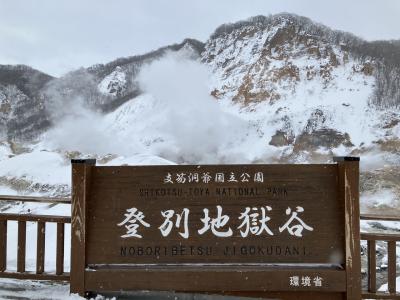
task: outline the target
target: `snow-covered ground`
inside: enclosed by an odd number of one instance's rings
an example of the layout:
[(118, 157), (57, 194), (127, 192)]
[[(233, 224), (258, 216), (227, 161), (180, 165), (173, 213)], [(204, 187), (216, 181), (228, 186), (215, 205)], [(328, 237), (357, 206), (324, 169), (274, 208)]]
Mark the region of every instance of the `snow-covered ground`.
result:
[[(388, 292), (388, 284), (385, 284), (383, 285), (379, 288), (380, 293), (381, 292)], [(396, 291), (399, 292), (400, 292), (400, 277), (397, 277), (396, 280)]]
[(63, 283), (46, 282), (44, 281), (41, 282), (37, 281), (26, 280), (6, 279), (0, 279), (0, 299), (21, 299), (44, 300), (62, 300), (66, 299), (75, 300), (82, 300), (85, 299), (75, 294), (69, 295), (69, 284)]

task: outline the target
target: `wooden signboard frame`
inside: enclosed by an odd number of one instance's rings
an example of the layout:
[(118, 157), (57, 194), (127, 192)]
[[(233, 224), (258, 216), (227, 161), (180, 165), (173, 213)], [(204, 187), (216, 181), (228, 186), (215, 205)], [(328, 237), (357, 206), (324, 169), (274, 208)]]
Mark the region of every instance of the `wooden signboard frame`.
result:
[[(261, 297), (271, 297), (275, 299), (361, 299), (359, 204), (359, 157), (334, 157), (334, 164), (316, 165), (240, 165), (117, 167), (96, 167), (96, 160), (72, 160), (71, 279), (70, 292), (86, 296), (88, 292), (117, 292), (123, 290), (146, 290), (207, 293)], [(247, 211), (241, 213), (239, 220), (251, 211), (249, 196), (253, 196), (255, 205), (262, 206), (261, 198), (274, 199), (273, 205), (288, 207), (287, 203), (305, 203), (304, 207), (289, 207), (279, 215), (274, 211), (275, 207), (263, 206), (262, 210), (264, 225), (259, 231), (246, 231), (235, 223), (238, 232), (225, 231), (211, 233), (210, 224), (211, 214), (216, 215), (216, 207), (229, 213), (234, 213), (246, 207)], [(184, 212), (190, 213), (205, 224), (203, 230), (196, 230), (197, 236), (188, 237), (188, 232), (179, 232), (172, 221), (168, 230), (159, 226), (161, 216), (167, 218), (166, 206), (178, 210), (176, 222), (183, 220)], [(186, 189), (166, 189), (164, 184), (175, 183), (175, 187), (192, 180), (178, 176), (182, 174), (192, 174), (193, 170), (210, 174), (210, 195), (195, 187), (202, 180), (195, 176)], [(296, 218), (297, 226), (279, 226), (273, 222), (281, 217)], [(218, 253), (203, 257), (203, 241), (216, 247)], [(148, 238), (142, 237), (137, 230), (140, 224), (146, 227)], [(230, 179), (229, 185), (217, 185), (219, 173), (225, 175), (225, 184)], [(266, 240), (279, 242), (270, 242), (271, 256), (264, 255)], [(254, 187), (247, 185), (242, 190), (235, 187), (254, 179)], [(146, 223), (136, 206), (144, 208), (147, 218)], [(222, 213), (218, 211), (220, 219), (216, 221), (221, 227), (225, 224)], [(245, 237), (249, 238), (250, 244), (236, 247)], [(238, 176), (241, 170), (249, 177), (241, 181)], [(129, 222), (134, 213), (143, 218)], [(301, 220), (300, 215), (310, 212), (306, 221)], [(217, 235), (230, 234), (230, 239), (221, 238)], [(156, 220), (159, 224), (150, 228), (150, 223)], [(245, 255), (236, 255), (236, 251), (246, 251)], [(273, 230), (268, 229), (268, 224), (276, 225)], [(218, 203), (226, 203), (226, 207), (218, 207)], [(165, 246), (156, 246), (161, 239)], [(216, 193), (223, 199), (215, 200)], [(188, 226), (199, 226), (189, 221)], [(140, 247), (144, 241), (149, 247)], [(207, 214), (200, 219), (200, 212)], [(128, 203), (133, 203), (135, 207), (130, 208)], [(191, 246), (184, 241), (191, 241)], [(312, 226), (306, 225), (309, 220)], [(158, 189), (157, 184), (164, 187)]]

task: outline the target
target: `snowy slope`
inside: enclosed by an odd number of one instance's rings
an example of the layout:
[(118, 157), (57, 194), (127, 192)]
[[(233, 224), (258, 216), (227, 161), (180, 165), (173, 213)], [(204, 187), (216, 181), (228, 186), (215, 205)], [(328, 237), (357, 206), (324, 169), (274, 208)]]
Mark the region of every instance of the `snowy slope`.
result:
[(126, 73), (124, 73), (121, 67), (116, 67), (116, 68), (113, 72), (108, 75), (99, 83), (98, 88), (102, 94), (109, 94), (113, 96), (119, 96), (123, 95), (126, 91), (127, 87), (127, 84)]
[[(321, 37), (315, 37), (297, 24), (293, 18), (284, 15), (275, 17), (269, 24), (262, 26), (256, 23), (239, 26), (236, 30), (216, 35), (206, 43), (202, 58), (213, 71), (214, 81), (212, 87), (213, 95), (222, 101), (229, 103), (233, 101), (243, 106), (242, 111), (250, 111), (255, 113), (247, 114), (249, 118), (262, 122), (261, 129), (267, 137), (271, 137), (277, 132), (283, 133), (287, 144), (301, 143), (305, 134), (317, 136), (318, 131), (325, 129), (333, 129), (341, 137), (348, 134), (348, 138), (337, 138), (339, 144), (353, 144), (358, 147), (362, 143), (369, 145), (385, 135), (380, 129), (382, 114), (370, 105), (375, 85), (375, 79), (371, 72), (372, 64), (369, 60), (362, 61), (355, 57), (341, 45), (335, 45)], [(309, 148), (313, 145), (301, 145)], [(332, 148), (331, 144), (325, 148)]]

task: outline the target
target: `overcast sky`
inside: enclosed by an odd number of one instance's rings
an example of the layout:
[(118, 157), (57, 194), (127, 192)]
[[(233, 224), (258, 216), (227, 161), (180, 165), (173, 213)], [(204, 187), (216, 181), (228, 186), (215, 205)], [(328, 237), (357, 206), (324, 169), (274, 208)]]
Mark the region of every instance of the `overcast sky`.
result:
[(241, 20), (256, 15), (265, 15), (283, 12), (289, 12), (308, 17), (333, 28), (351, 32), (367, 40), (386, 39), (400, 39), (400, 0), (336, 0), (332, 1), (312, 0), (205, 0), (198, 1), (192, 0), (79, 0), (0, 0), (0, 64), (26, 64), (53, 75), (58, 76), (77, 68), (110, 61), (118, 57), (141, 54), (165, 45), (181, 42), (184, 38), (188, 37), (206, 41), (210, 34), (221, 24)]

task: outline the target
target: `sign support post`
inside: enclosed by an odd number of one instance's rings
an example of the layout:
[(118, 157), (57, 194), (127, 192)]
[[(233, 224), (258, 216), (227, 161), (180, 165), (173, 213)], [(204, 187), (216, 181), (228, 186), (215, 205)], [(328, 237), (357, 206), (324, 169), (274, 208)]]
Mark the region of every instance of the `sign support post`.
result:
[(83, 297), (85, 293), (84, 276), (86, 260), (86, 217), (87, 207), (86, 203), (89, 196), (89, 190), (91, 170), (91, 167), (96, 164), (96, 159), (80, 159), (76, 160), (71, 160), (72, 168), (72, 188), (71, 221), (71, 269), (70, 273), (74, 275), (71, 276), (70, 289), (71, 293), (77, 293)]
[(359, 157), (334, 157), (333, 159), (338, 165), (338, 173), (339, 195), (341, 202), (344, 198), (345, 210), (345, 255), (346, 273), (347, 299), (350, 300), (361, 299), (361, 279), (360, 272), (361, 268), (360, 245), (360, 227), (359, 188)]

